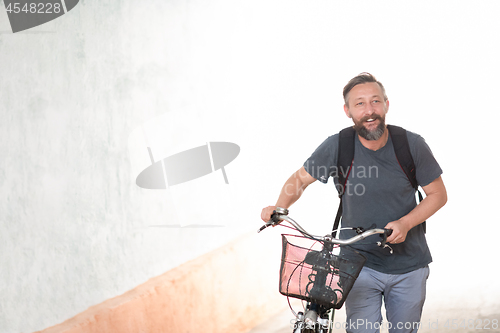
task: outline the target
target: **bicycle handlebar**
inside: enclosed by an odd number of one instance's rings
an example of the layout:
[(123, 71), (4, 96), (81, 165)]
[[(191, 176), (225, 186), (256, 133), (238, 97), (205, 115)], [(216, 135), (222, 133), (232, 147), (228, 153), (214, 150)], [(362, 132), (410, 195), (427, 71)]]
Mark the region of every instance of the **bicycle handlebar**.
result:
[(327, 241), (334, 244), (345, 245), (351, 245), (372, 235), (379, 234), (383, 237), (383, 242), (377, 242), (378, 245), (384, 248), (389, 247), (392, 254), (392, 249), (386, 244), (387, 237), (391, 235), (393, 230), (391, 229), (378, 229), (380, 228), (366, 230), (359, 234), (351, 238), (342, 240), (343, 239), (334, 239), (331, 235), (321, 236), (314, 236), (309, 233), (295, 221), (287, 215), (289, 210), (283, 209), (278, 207), (276, 211), (271, 215), (271, 219), (258, 230), (258, 233), (270, 226), (276, 226), (284, 220), (288, 222), (298, 231), (305, 236), (311, 238), (322, 241)]

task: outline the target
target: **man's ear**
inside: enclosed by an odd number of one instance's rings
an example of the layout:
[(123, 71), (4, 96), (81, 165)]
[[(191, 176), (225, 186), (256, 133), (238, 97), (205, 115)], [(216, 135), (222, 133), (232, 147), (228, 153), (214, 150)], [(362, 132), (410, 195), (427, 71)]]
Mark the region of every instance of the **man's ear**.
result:
[(348, 107), (345, 103), (344, 105), (344, 111), (346, 115), (348, 118), (352, 118), (349, 111)]

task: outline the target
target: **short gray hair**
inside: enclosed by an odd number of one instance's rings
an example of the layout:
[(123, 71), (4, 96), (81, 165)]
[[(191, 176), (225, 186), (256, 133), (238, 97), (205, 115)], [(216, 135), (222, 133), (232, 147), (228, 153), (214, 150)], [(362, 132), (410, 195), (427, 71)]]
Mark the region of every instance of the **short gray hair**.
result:
[(378, 81), (376, 79), (372, 74), (365, 72), (363, 72), (358, 75), (350, 80), (344, 88), (343, 90), (343, 94), (345, 105), (348, 106), (348, 103), (349, 93), (356, 85), (373, 82), (373, 83), (377, 83), (380, 87), (382, 91), (384, 99), (384, 102), (388, 100), (385, 90), (384, 86)]

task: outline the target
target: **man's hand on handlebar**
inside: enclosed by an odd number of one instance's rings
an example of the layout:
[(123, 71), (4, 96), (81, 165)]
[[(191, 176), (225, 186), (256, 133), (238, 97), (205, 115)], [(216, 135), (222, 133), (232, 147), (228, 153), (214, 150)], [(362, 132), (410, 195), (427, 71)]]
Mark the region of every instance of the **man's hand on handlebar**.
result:
[(402, 243), (405, 241), (409, 229), (406, 224), (402, 221), (401, 220), (397, 220), (389, 223), (384, 227), (387, 229), (392, 229), (393, 231), (391, 235), (387, 237), (387, 243), (395, 244)]
[(271, 216), (276, 209), (278, 207), (274, 206), (269, 206), (262, 209), (261, 215), (261, 219), (265, 222), (267, 223), (271, 218)]
[(261, 213), (261, 219), (267, 223), (261, 227), (258, 231), (259, 232), (270, 226), (275, 226), (281, 223), (283, 219), (283, 216), (287, 216), (288, 214), (288, 209), (283, 208), (275, 206), (269, 206), (265, 208), (264, 208)]

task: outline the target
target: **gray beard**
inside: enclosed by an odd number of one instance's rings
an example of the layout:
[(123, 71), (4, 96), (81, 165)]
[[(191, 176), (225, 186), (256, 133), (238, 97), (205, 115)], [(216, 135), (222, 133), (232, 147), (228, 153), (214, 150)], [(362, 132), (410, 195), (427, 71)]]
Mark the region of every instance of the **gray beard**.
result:
[(363, 125), (362, 123), (360, 124), (355, 124), (354, 127), (358, 135), (365, 139), (369, 141), (374, 141), (380, 139), (384, 133), (386, 128), (385, 121), (384, 119), (378, 118), (380, 119), (380, 123), (375, 130), (371, 131), (367, 130)]

